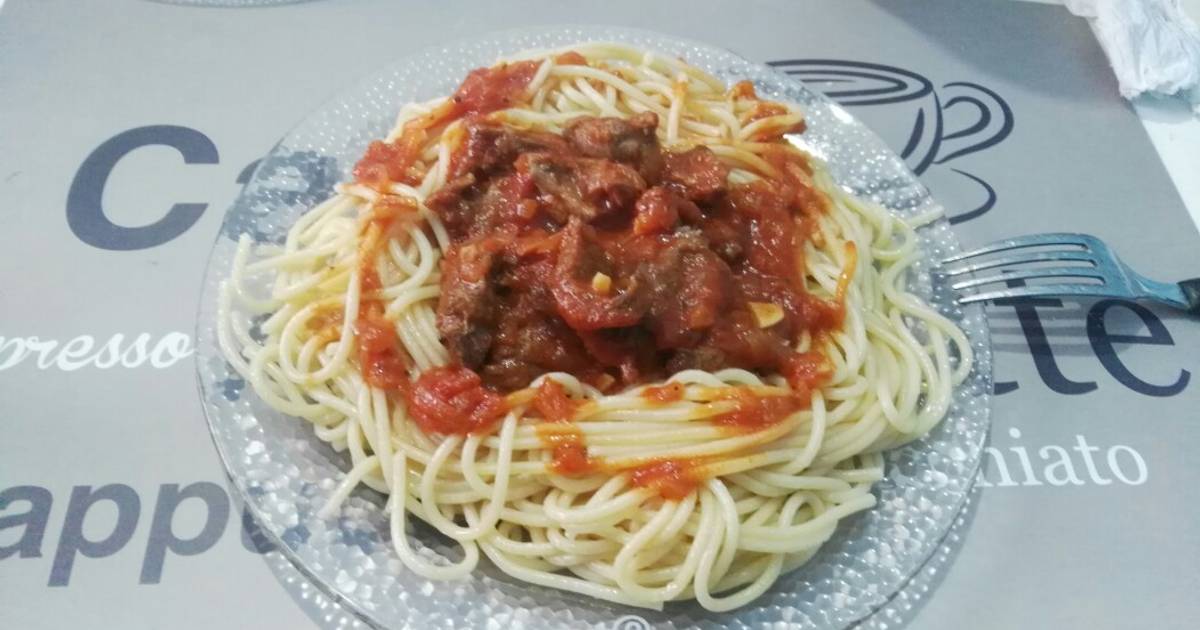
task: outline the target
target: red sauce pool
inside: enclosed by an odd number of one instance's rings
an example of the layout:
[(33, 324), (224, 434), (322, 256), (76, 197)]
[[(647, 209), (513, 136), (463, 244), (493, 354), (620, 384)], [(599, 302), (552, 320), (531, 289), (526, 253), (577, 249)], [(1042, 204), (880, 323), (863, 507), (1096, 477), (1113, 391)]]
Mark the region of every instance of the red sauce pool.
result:
[(533, 406), (547, 422), (566, 423), (571, 421), (575, 412), (581, 403), (570, 398), (561, 384), (551, 379), (545, 379), (539, 387), (532, 402)]
[(656, 490), (665, 500), (681, 500), (696, 489), (705, 478), (696, 461), (687, 459), (661, 459), (644, 464), (633, 469), (631, 475), (632, 482), (635, 486)]
[(451, 434), (471, 434), (489, 429), (503, 417), (508, 408), (502, 396), (484, 388), (479, 375), (468, 369), (460, 367), (440, 367), (424, 372), (405, 392), (408, 411), (418, 425), (427, 433)]

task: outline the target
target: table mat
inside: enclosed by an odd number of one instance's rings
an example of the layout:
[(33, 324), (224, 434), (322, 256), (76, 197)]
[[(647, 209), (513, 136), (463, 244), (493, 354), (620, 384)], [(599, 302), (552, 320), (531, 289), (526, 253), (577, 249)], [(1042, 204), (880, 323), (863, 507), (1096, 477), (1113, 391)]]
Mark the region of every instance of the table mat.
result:
[[(259, 9), (210, 9), (128, 0), (8, 0), (0, 14), (0, 418), (0, 626), (19, 628), (325, 628), (350, 624), (285, 563), (230, 498), (196, 398), (192, 338), (201, 274), (222, 217), (254, 160), (306, 114), (345, 85), (400, 56), (439, 41), (528, 24), (601, 23), (642, 27), (719, 44), (813, 82), (881, 133), (945, 204), (965, 245), (1021, 233), (1057, 230), (1092, 232), (1109, 242), (1135, 267), (1166, 279), (1200, 276), (1200, 238), (1132, 109), (1116, 95), (1116, 84), (1086, 25), (1060, 8), (1002, 1), (869, 1), (400, 3), (381, 0), (330, 0)], [(1159, 309), (1117, 301), (1034, 300), (989, 307), (996, 352), (994, 425), (980, 490), (960, 541), (890, 608), (870, 622), (874, 628), (1192, 628), (1199, 613), (1200, 473), (1190, 448), (1200, 436), (1197, 418), (1200, 323)]]

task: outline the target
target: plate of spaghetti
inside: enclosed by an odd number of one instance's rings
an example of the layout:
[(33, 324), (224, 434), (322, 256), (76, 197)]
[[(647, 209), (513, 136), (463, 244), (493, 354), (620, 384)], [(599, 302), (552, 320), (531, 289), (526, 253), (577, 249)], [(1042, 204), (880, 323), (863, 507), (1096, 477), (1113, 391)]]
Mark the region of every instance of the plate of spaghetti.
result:
[(788, 622), (801, 627), (845, 627), (879, 607), (923, 564), (952, 524), (973, 483), (988, 425), (990, 353), (982, 310), (960, 308), (930, 268), (958, 247), (936, 203), (897, 157), (843, 109), (783, 75), (718, 48), (640, 30), (561, 26), (498, 34), (444, 46), (402, 59), (311, 114), (264, 159), (226, 217), (208, 266), (198, 328), (198, 369), (205, 409), (221, 459), (256, 519), (301, 571), (364, 619), (380, 627), (426, 627), (432, 624), (597, 627)]

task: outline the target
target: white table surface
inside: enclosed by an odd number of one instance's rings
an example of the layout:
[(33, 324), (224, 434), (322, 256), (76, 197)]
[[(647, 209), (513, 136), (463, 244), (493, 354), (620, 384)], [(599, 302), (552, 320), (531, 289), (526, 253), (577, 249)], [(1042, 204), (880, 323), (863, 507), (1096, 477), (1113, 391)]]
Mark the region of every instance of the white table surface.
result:
[[(1134, 100), (1134, 107), (1147, 131), (1194, 222), (1200, 227), (1200, 116), (1195, 115), (1181, 100), (1140, 97)], [(1194, 21), (1200, 22), (1200, 0), (1180, 0), (1181, 5)], [(1015, 0), (1020, 1), (1063, 5), (1062, 0)]]

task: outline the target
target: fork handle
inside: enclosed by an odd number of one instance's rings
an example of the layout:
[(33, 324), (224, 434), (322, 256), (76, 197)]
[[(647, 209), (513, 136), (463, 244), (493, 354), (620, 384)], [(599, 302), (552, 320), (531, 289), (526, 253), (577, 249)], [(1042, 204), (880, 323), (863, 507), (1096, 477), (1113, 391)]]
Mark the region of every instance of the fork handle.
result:
[(1187, 307), (1186, 311), (1191, 314), (1200, 315), (1200, 278), (1195, 278), (1180, 282), (1179, 285), (1184, 293), (1184, 297), (1187, 303)]

